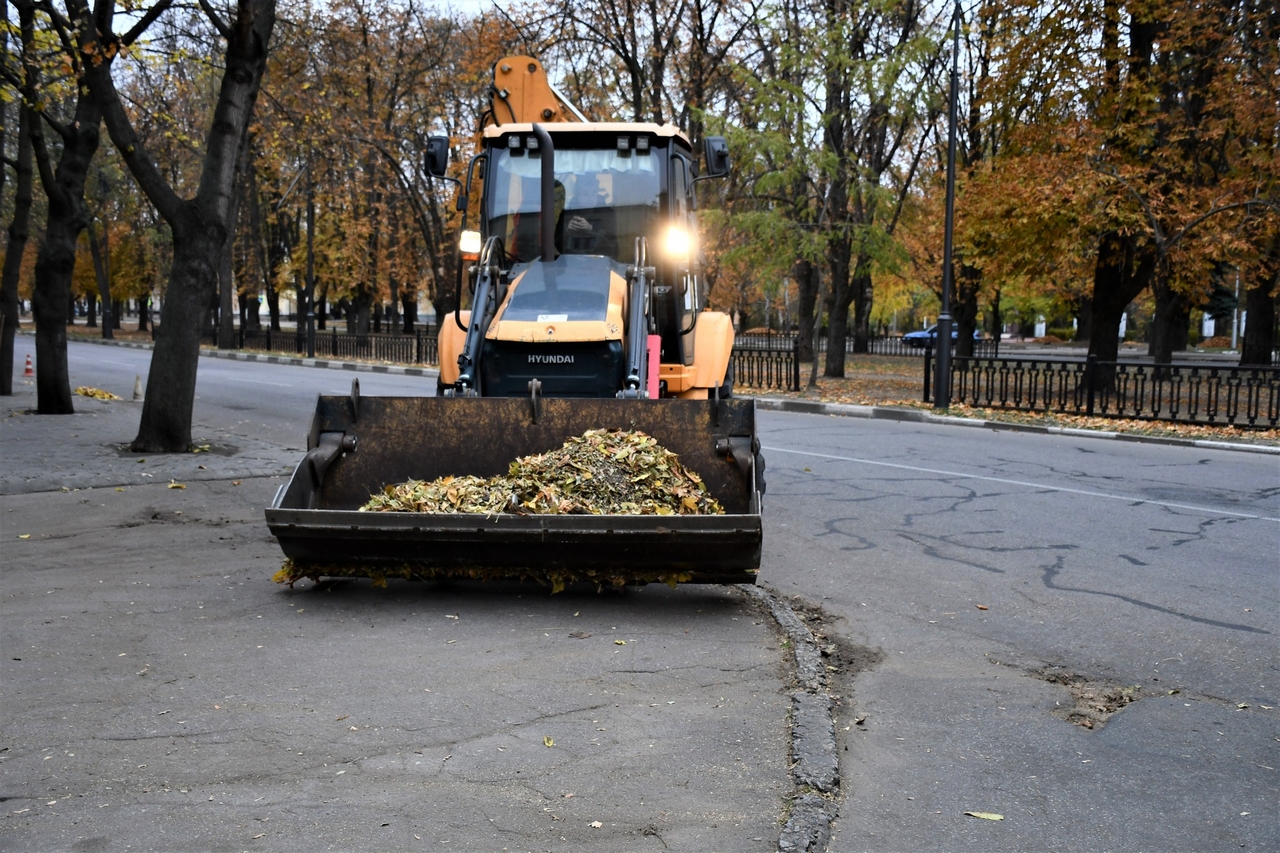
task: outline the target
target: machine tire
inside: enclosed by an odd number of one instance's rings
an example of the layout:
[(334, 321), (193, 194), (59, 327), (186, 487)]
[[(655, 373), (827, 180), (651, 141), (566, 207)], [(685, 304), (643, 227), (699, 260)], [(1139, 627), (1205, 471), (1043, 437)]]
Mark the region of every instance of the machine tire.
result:
[(719, 395), (720, 399), (731, 399), (733, 396), (734, 374), (734, 367), (731, 361), (726, 370), (724, 381), (721, 385), (719, 391)]

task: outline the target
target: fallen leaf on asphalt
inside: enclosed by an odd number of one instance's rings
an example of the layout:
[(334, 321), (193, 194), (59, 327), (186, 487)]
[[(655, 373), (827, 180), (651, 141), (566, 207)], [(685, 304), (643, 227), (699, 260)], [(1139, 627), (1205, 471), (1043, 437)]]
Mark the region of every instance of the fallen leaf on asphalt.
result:
[(595, 828), (600, 828), (604, 825), (599, 821), (594, 821), (589, 824), (590, 827)]
[(1250, 706), (1246, 703), (1237, 703), (1236, 707), (1240, 710), (1246, 709)]
[(970, 812), (964, 812), (965, 815), (987, 820), (998, 821), (1003, 820), (1004, 816), (999, 814), (986, 812)]
[(233, 486), (240, 486), (243, 482), (239, 480), (233, 480), (232, 483)]
[(123, 492), (126, 490), (122, 487), (118, 487), (114, 489), (117, 492)]
[(620, 639), (614, 641), (615, 645), (625, 645), (628, 643), (624, 640)]
[(135, 460), (136, 462), (137, 463), (141, 464), (146, 462), (146, 458), (139, 458)]
[(121, 398), (113, 393), (103, 390), (87, 386), (82, 386), (74, 389), (74, 393), (84, 396), (106, 401), (119, 401)]
[(185, 484), (177, 483), (178, 482), (171, 481), (166, 488), (173, 489), (184, 489), (186, 488)]
[(356, 726), (351, 726), (350, 725), (349, 730), (354, 731), (358, 731), (358, 727)]
[(18, 535), (18, 539), (25, 540), (30, 539), (31, 535), (32, 534), (22, 534)]
[(977, 609), (985, 611), (988, 610), (988, 606), (982, 604), (978, 604), (976, 605), (975, 605)]
[(336, 716), (335, 721), (341, 721), (349, 718), (349, 715), (343, 715), (338, 717), (337, 718)]
[(251, 840), (255, 840), (263, 838), (265, 835), (265, 833), (261, 833), (256, 835), (252, 836)]
[(554, 747), (554, 740), (549, 736), (544, 736), (543, 741), (544, 745), (548, 748)]

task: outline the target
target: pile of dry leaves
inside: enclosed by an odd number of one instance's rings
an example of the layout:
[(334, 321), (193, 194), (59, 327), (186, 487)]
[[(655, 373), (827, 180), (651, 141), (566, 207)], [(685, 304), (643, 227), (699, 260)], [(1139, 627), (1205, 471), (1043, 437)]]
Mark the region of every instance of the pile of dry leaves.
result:
[(514, 460), (507, 475), (485, 479), (473, 476), (444, 477), (428, 482), (414, 480), (386, 487), (383, 494), (374, 495), (360, 510), (434, 513), (595, 514), (647, 515), (700, 514), (723, 514), (723, 507), (710, 495), (700, 477), (680, 464), (678, 457), (642, 431), (590, 430), (553, 451)]

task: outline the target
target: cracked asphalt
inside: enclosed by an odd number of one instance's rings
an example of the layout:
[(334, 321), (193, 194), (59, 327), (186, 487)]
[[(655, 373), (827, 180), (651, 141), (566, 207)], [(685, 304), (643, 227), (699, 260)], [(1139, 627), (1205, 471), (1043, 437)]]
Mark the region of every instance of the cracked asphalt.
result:
[[(308, 413), (295, 417), (293, 448), (260, 420), (197, 405), (197, 441), (210, 444), (208, 453), (148, 458), (121, 450), (136, 430), (140, 404), (76, 398), (77, 415), (47, 418), (22, 413), (34, 405), (34, 389), (18, 382), (17, 396), (0, 400), (0, 534), (4, 557), (0, 577), (0, 849), (18, 851), (431, 850), (774, 851), (793, 787), (788, 765), (790, 667), (775, 624), (765, 608), (736, 588), (659, 586), (608, 594), (572, 590), (556, 595), (529, 585), (324, 583), (283, 587), (270, 580), (282, 559), (261, 512), (297, 459)], [(73, 368), (73, 380), (102, 385), (91, 348)], [(341, 374), (304, 370), (305, 378), (346, 384)], [(206, 404), (218, 392), (202, 384)]]
[[(798, 595), (826, 613), (822, 628), (849, 660), (837, 715), (843, 795), (829, 851), (983, 850), (1280, 850), (1280, 558), (1280, 459), (1270, 455), (876, 420), (795, 415), (762, 418), (761, 439), (769, 464), (771, 512), (760, 581), (786, 596)], [(1090, 729), (1070, 722), (1078, 699), (1055, 675), (1066, 672), (1095, 687), (1125, 688), (1137, 699)], [(967, 816), (965, 812), (1000, 813), (1000, 822)], [(856, 665), (859, 655), (880, 655), (867, 666)]]
[[(281, 559), (260, 512), (299, 455), (315, 393), (346, 392), (350, 373), (201, 359), (196, 438), (210, 452), (141, 461), (121, 449), (137, 428), (138, 404), (126, 400), (150, 353), (72, 344), (72, 378), (127, 397), (116, 404), (77, 399), (77, 416), (43, 419), (18, 413), (34, 403), (23, 385), (0, 419), (0, 644), (0, 850), (908, 850), (1280, 850), (1280, 559), (1280, 457), (1259, 453), (857, 417), (762, 411), (757, 420), (769, 465), (761, 584), (776, 597), (705, 587), (552, 596), (529, 587), (344, 583), (283, 589), (267, 580)], [(364, 394), (423, 393), (423, 377), (359, 374)], [(1094, 707), (1099, 696), (1135, 698), (1124, 706)], [(834, 750), (838, 766), (811, 761)]]

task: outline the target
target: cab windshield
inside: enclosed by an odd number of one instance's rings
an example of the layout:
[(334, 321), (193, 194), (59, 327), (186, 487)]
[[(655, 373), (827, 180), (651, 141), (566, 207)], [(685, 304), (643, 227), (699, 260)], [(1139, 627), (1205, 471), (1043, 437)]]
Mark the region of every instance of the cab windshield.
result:
[(606, 258), (565, 254), (552, 263), (533, 264), (524, 271), (501, 315), (500, 320), (546, 322), (583, 321), (603, 321), (607, 320), (613, 263)]
[[(624, 263), (634, 262), (635, 237), (648, 236), (658, 213), (660, 186), (657, 150), (650, 153), (628, 152), (626, 157), (611, 149), (578, 150), (559, 148), (555, 151), (556, 211), (555, 241), (559, 254), (601, 255)], [(488, 217), (489, 235), (501, 237), (508, 254), (515, 262), (527, 262), (540, 256), (540, 187), (541, 159), (518, 149), (499, 148), (492, 153), (488, 192), (489, 204)]]

